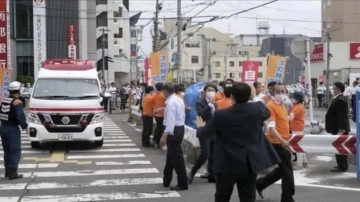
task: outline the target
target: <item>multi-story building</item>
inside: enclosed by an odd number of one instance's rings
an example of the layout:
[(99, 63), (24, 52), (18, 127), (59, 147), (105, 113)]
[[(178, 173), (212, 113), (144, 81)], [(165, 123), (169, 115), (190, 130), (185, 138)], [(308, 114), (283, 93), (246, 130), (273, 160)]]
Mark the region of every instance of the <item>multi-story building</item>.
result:
[[(228, 78), (232, 78), (238, 81), (240, 80), (242, 70), (241, 61), (246, 60), (252, 60), (259, 61), (260, 66), (259, 69), (261, 78), (263, 73), (266, 59), (257, 57), (260, 50), (260, 46), (244, 46), (234, 42), (234, 39), (230, 33), (223, 33), (213, 28), (207, 27), (202, 28), (189, 26), (189, 28), (182, 32), (182, 48), (181, 65), (182, 63), (181, 73), (184, 81), (188, 82), (199, 81), (207, 81), (218, 82)], [(171, 68), (173, 73), (173, 78), (177, 78), (177, 73), (175, 67), (177, 48), (177, 39), (175, 21), (173, 20), (165, 20), (164, 25), (164, 30), (167, 34), (168, 38), (161, 44), (162, 51), (167, 51), (172, 58)]]
[(332, 41), (336, 42), (353, 41), (360, 41), (360, 36), (358, 33), (360, 29), (360, 23), (359, 25), (360, 16), (357, 14), (360, 9), (360, 1), (352, 0), (322, 0), (322, 22), (323, 38), (325, 42), (327, 39), (327, 33), (328, 31)]
[(102, 29), (106, 30), (104, 39), (105, 56), (111, 57), (113, 62), (105, 63), (106, 70), (104, 75), (106, 82), (121, 81), (129, 81), (129, 62), (130, 48), (129, 11), (129, 0), (118, 1), (114, 0), (73, 0), (69, 1), (49, 0), (36, 1), (30, 0), (9, 0), (10, 7), (11, 62), (13, 71), (12, 75), (14, 80), (18, 75), (36, 77), (39, 65), (44, 59), (63, 58), (73, 58), (94, 60), (98, 62), (98, 70), (100, 71), (102, 67), (102, 48), (103, 46)]
[[(130, 80), (129, 74), (130, 70), (130, 29), (129, 18), (130, 20), (129, 11), (129, 0), (117, 1), (119, 0), (97, 0), (96, 11), (96, 32), (97, 66), (99, 71), (102, 70), (103, 63), (105, 65), (104, 70), (104, 78), (107, 84), (114, 82), (118, 84), (129, 82)], [(109, 60), (102, 61), (102, 52), (104, 48), (104, 58), (111, 58), (112, 62), (107, 61)]]

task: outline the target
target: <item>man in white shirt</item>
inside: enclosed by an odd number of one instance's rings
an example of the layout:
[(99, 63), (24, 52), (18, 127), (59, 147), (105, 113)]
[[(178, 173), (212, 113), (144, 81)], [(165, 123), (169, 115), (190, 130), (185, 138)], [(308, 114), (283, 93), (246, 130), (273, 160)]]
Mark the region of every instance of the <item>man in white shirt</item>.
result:
[(264, 102), (262, 98), (266, 95), (262, 93), (263, 87), (261, 83), (259, 82), (254, 82), (253, 85), (254, 89), (255, 87), (255, 92), (256, 94), (254, 98), (253, 97), (253, 101), (260, 101)]
[(165, 84), (163, 88), (163, 92), (166, 99), (166, 104), (164, 116), (164, 124), (165, 128), (164, 133), (160, 141), (160, 146), (162, 147), (166, 144), (167, 148), (166, 161), (164, 172), (163, 183), (164, 187), (169, 187), (172, 179), (173, 169), (177, 173), (178, 185), (170, 187), (170, 190), (175, 190), (179, 191), (188, 189), (188, 181), (187, 179), (185, 163), (181, 146), (185, 130), (185, 107), (184, 103), (182, 99), (175, 95), (175, 87), (171, 84)]
[(320, 81), (319, 86), (317, 89), (317, 93), (318, 103), (319, 103), (318, 107), (321, 108), (323, 104), (324, 94), (325, 96), (326, 88), (325, 86), (322, 81), (321, 83)]

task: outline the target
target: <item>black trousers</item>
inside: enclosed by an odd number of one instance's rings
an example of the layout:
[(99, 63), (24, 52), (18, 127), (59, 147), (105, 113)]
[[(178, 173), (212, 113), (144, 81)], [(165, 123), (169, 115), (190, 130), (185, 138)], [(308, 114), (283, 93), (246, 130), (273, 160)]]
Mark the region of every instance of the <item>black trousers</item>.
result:
[(153, 126), (153, 117), (147, 116), (148, 115), (143, 115), (142, 117), (143, 123), (142, 140), (142, 144), (143, 146), (147, 146), (150, 145), (150, 135), (152, 134)]
[(323, 102), (324, 94), (317, 94), (318, 102), (319, 103), (318, 107), (321, 108), (323, 107)]
[(206, 161), (207, 160), (208, 160), (207, 171), (208, 169), (209, 179), (214, 177), (214, 169), (213, 171), (214, 163), (214, 152), (215, 142), (214, 137), (207, 137), (200, 135), (199, 137), (200, 151), (200, 155), (194, 165), (191, 171), (191, 172), (194, 176), (197, 172)]
[(164, 127), (163, 123), (164, 119), (163, 117), (155, 117), (156, 123), (156, 128), (154, 134), (154, 143), (158, 144), (158, 146), (163, 132), (165, 128)]
[(175, 126), (174, 131), (174, 135), (168, 135), (166, 145), (167, 145), (166, 164), (165, 163), (163, 182), (164, 186), (169, 186), (172, 180), (173, 169), (175, 171), (177, 175), (178, 186), (182, 188), (188, 188), (188, 181), (187, 179), (185, 163), (182, 150), (181, 148), (181, 144), (183, 139), (185, 127), (183, 126)]
[(257, 184), (258, 188), (262, 189), (262, 190), (273, 184), (280, 179), (282, 180), (282, 184), (281, 185), (282, 189), (281, 202), (293, 202), (293, 196), (295, 193), (295, 187), (294, 182), (293, 169), (291, 159), (291, 152), (279, 144), (273, 144), (274, 149), (275, 149), (279, 156), (282, 162), (277, 165), (279, 166), (265, 176), (257, 180)]
[[(337, 167), (342, 170), (347, 170), (348, 168), (348, 156), (346, 155), (340, 155), (336, 154), (335, 156), (337, 164)], [(332, 135), (336, 135), (338, 134), (334, 134)]]
[(247, 176), (236, 174), (221, 173), (216, 175), (216, 185), (215, 202), (228, 202), (230, 201), (233, 190), (235, 184), (237, 185), (238, 193), (241, 202), (255, 202), (256, 196), (256, 194), (255, 189), (257, 173), (252, 173), (250, 172)]

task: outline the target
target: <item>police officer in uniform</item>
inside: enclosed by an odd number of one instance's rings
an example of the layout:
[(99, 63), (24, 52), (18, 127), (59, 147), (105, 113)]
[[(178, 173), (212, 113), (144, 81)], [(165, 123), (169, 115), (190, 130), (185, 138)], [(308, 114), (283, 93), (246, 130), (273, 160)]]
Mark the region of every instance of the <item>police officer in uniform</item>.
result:
[(22, 101), (20, 99), (20, 91), (21, 83), (17, 81), (9, 83), (9, 98), (5, 98), (2, 102), (0, 106), (0, 118), (1, 122), (0, 131), (1, 139), (4, 152), (5, 177), (7, 177), (10, 179), (16, 179), (24, 177), (17, 172), (18, 166), (20, 160), (21, 152), (21, 133), (18, 125), (20, 125), (22, 129), (26, 129), (28, 125), (26, 121), (26, 117), (25, 115)]

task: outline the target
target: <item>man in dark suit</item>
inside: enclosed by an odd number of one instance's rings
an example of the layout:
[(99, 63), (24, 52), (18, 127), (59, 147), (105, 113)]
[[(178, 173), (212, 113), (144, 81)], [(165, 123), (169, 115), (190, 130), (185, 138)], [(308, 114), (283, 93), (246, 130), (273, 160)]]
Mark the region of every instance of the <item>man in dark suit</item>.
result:
[(231, 196), (234, 184), (236, 183), (238, 188), (239, 197), (242, 202), (254, 202), (256, 197), (256, 178), (258, 172), (279, 163), (279, 158), (274, 149), (267, 140), (263, 132), (263, 122), (270, 117), (270, 113), (266, 108), (264, 104), (260, 102), (248, 102), (251, 94), (251, 89), (249, 85), (244, 83), (236, 83), (232, 85), (231, 94), (231, 98), (235, 104), (229, 108), (223, 110), (215, 111), (214, 117), (209, 123), (205, 124), (201, 118), (197, 116), (197, 122), (199, 134), (204, 135), (214, 135), (216, 130), (215, 152), (214, 159), (214, 169), (216, 176), (216, 185), (215, 202), (226, 202), (230, 201)]
[[(345, 87), (344, 83), (338, 82), (333, 83), (333, 97), (330, 105), (326, 114), (325, 121), (326, 131), (334, 135), (346, 135), (349, 133), (350, 129), (348, 113), (348, 105), (347, 98), (343, 94)], [(335, 172), (346, 172), (348, 168), (347, 155), (335, 155), (336, 157), (337, 165), (330, 171)]]
[[(201, 135), (197, 130), (197, 136), (199, 140), (200, 148), (200, 155), (193, 167), (188, 175), (188, 180), (190, 184), (192, 183), (195, 175), (204, 163), (208, 160), (207, 170), (209, 174), (202, 175), (201, 178), (207, 178), (209, 183), (214, 183), (215, 179), (213, 167), (214, 167), (214, 158), (213, 160), (214, 152), (214, 142), (215, 140), (213, 136)], [(196, 104), (196, 109), (197, 115), (201, 117), (205, 122), (209, 122), (213, 117), (216, 107), (215, 99), (215, 95), (217, 90), (215, 86), (211, 84), (207, 84), (204, 88), (205, 98), (200, 98)], [(212, 130), (210, 133), (214, 133)]]

